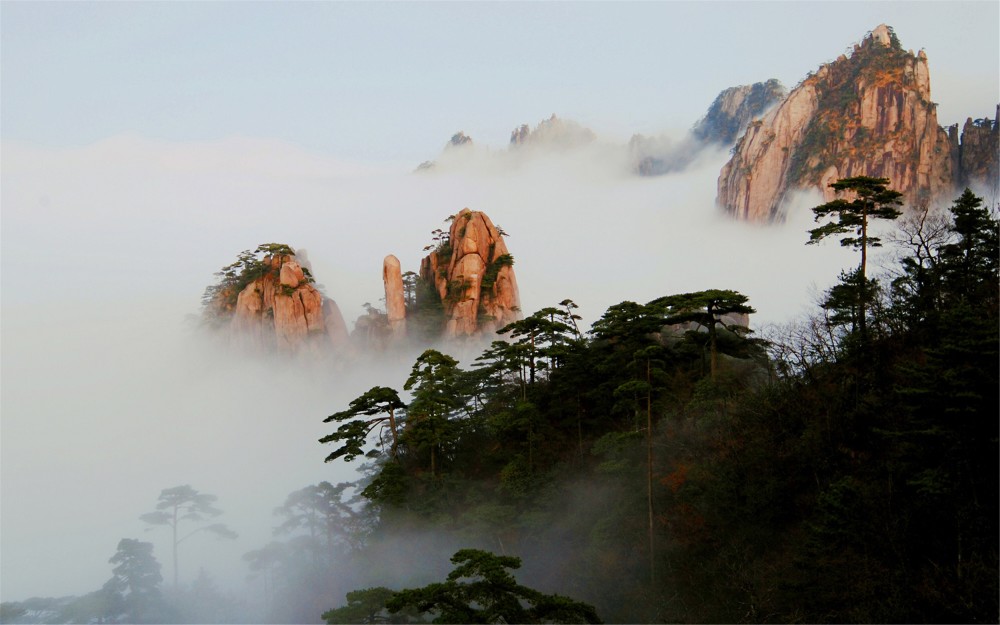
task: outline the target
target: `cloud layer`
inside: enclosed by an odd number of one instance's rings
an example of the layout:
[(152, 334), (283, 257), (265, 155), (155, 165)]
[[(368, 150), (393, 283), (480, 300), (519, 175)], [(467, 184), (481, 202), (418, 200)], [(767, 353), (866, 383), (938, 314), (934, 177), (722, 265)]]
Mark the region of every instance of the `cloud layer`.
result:
[(350, 371), (234, 358), (191, 329), (202, 291), (238, 252), (267, 241), (307, 249), (317, 279), (352, 324), (366, 301), (380, 306), (382, 258), (396, 254), (406, 270), (416, 270), (431, 231), (463, 207), (486, 211), (508, 234), (526, 314), (570, 297), (576, 301), (587, 328), (610, 304), (708, 288), (732, 288), (747, 294), (759, 311), (754, 324), (792, 319), (854, 259), (834, 244), (806, 248), (809, 211), (794, 212), (784, 224), (764, 228), (733, 222), (714, 209), (715, 180), (726, 153), (705, 153), (683, 174), (644, 179), (627, 174), (620, 151), (592, 148), (564, 154), (531, 154), (501, 163), (487, 155), (452, 170), (415, 174), (408, 168), (377, 168), (336, 161), (275, 142), (246, 139), (176, 145), (121, 136), (82, 149), (58, 150), (4, 144), (3, 224), (2, 564), (3, 600), (81, 593), (98, 588), (111, 574), (107, 561), (121, 537), (152, 539), (160, 562), (170, 562), (166, 531), (147, 532), (137, 516), (154, 508), (160, 489), (185, 484), (218, 495), (225, 521), (242, 535), (234, 544), (195, 538), (182, 556), (182, 579), (191, 580), (200, 564), (226, 584), (238, 584), (246, 573), (239, 556), (269, 541), (273, 510), (289, 492), (317, 482), (354, 479), (348, 468), (322, 464), (326, 451), (315, 440), (328, 432), (321, 420), (375, 383), (400, 387), (412, 360), (407, 355)]

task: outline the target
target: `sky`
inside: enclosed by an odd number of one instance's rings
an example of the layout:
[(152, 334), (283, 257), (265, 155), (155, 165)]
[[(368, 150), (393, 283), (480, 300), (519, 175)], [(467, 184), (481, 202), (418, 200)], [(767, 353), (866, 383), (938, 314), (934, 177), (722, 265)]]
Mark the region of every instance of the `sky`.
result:
[(80, 146), (123, 133), (173, 141), (215, 140), (232, 136), (267, 137), (351, 160), (408, 162), (428, 158), (458, 129), (489, 145), (503, 145), (516, 124), (534, 124), (554, 112), (616, 137), (691, 126), (723, 88), (777, 78), (790, 88), (821, 63), (831, 61), (879, 23), (893, 25), (905, 48), (927, 50), (942, 125), (994, 114), (996, 101), (998, 2), (463, 2), (459, 3), (219, 2), (3, 2), (3, 137), (51, 146)]
[[(714, 212), (715, 183), (727, 151), (706, 152), (682, 174), (651, 178), (629, 176), (620, 148), (634, 133), (678, 135), (695, 124), (723, 88), (777, 78), (789, 88), (883, 22), (893, 26), (905, 49), (926, 50), (941, 125), (993, 115), (1000, 97), (1000, 2), (505, 2), (501, 3), (1, 2), (0, 10), (0, 600), (76, 594), (98, 589), (111, 574), (108, 559), (123, 536), (153, 541), (161, 563), (170, 562), (164, 535), (146, 531), (138, 516), (153, 509), (159, 490), (186, 483), (217, 496), (227, 522), (242, 535), (235, 543), (200, 542), (188, 552), (181, 580), (193, 578), (198, 564), (229, 585), (244, 580), (240, 555), (270, 541), (271, 511), (292, 491), (317, 482), (353, 479), (351, 469), (323, 464), (322, 419), (374, 384), (400, 387), (412, 359), (398, 358), (360, 367), (310, 367), (301, 363), (236, 358), (192, 329), (203, 289), (241, 250), (275, 240), (307, 251), (316, 277), (352, 324), (366, 301), (378, 305), (382, 257), (394, 252), (406, 269), (415, 269), (432, 230), (464, 206), (484, 211), (507, 232), (526, 312), (572, 297), (588, 326), (614, 303), (706, 288), (734, 288), (750, 296), (758, 325), (793, 320), (855, 259), (835, 244), (804, 247), (811, 221), (800, 211), (770, 228), (735, 223)], [(591, 127), (601, 140), (588, 151), (518, 160), (504, 156), (511, 129), (525, 122), (533, 126), (553, 113)], [(429, 175), (412, 173), (418, 162), (439, 157), (443, 144), (458, 130), (472, 136), (479, 149), (469, 163)]]

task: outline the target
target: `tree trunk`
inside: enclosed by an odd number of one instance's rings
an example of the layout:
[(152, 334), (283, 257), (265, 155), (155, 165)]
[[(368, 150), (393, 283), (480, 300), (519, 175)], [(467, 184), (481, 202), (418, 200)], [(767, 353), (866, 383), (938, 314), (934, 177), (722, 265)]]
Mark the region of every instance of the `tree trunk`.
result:
[(177, 517), (177, 506), (174, 506), (173, 511), (173, 521), (172, 525), (173, 539), (173, 550), (172, 554), (173, 564), (173, 583), (175, 594), (178, 590), (178, 550), (177, 527), (178, 520)]
[(393, 460), (398, 460), (397, 451), (397, 433), (396, 422), (394, 418), (394, 410), (390, 408), (389, 413), (389, 418), (392, 441), (391, 453)]
[(647, 488), (648, 522), (649, 560), (650, 585), (654, 585), (655, 577), (654, 536), (654, 515), (652, 485), (653, 481), (653, 424), (651, 406), (651, 361), (647, 359), (646, 377), (647, 381), (647, 456)]
[(710, 326), (710, 379), (715, 383), (717, 372), (717, 349), (715, 323)]
[(867, 217), (868, 203), (864, 202), (862, 208), (861, 239), (861, 255), (860, 276), (861, 280), (858, 300), (860, 309), (859, 320), (859, 328), (863, 342), (867, 339), (866, 306), (867, 289), (866, 276), (867, 246)]

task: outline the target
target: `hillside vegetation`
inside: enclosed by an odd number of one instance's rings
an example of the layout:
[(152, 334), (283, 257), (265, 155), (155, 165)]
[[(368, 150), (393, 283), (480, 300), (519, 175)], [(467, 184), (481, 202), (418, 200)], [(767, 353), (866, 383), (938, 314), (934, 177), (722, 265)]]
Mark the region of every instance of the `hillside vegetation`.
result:
[[(753, 312), (743, 295), (729, 290), (711, 290), (614, 305), (583, 335), (569, 299), (515, 322), (468, 368), (437, 350), (420, 355), (403, 390), (412, 393), (408, 404), (394, 396), (392, 425), (377, 416), (390, 408), (355, 405), (327, 419), (341, 426), (322, 441), (338, 445), (327, 460), (366, 454), (373, 461), (363, 491), (373, 517), (367, 540), (374, 544), (395, 532), (423, 528), (452, 538), (454, 544), (520, 556), (532, 584), (591, 602), (604, 620), (615, 622), (973, 622), (997, 620), (998, 305), (998, 222), (969, 191), (955, 201), (948, 216), (918, 215), (900, 224), (901, 261), (880, 281), (845, 273), (814, 316), (772, 334), (768, 341), (752, 338), (738, 315)], [(364, 438), (369, 428), (383, 429), (380, 439)]]

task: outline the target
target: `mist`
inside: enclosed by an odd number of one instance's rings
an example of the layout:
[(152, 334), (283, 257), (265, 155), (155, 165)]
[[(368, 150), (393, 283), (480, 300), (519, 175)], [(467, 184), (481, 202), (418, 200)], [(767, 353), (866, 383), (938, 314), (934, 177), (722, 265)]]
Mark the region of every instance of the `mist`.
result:
[(835, 244), (805, 247), (815, 196), (802, 196), (783, 224), (761, 227), (732, 221), (714, 207), (715, 181), (728, 153), (704, 151), (685, 172), (647, 179), (635, 176), (613, 140), (572, 152), (527, 152), (517, 157), (484, 147), (455, 165), (414, 174), (416, 163), (372, 164), (341, 161), (276, 141), (242, 138), (202, 143), (167, 143), (122, 136), (73, 150), (3, 143), (2, 304), (2, 593), (3, 601), (84, 593), (98, 589), (110, 576), (109, 560), (122, 537), (152, 541), (166, 580), (171, 576), (168, 528), (148, 529), (138, 516), (154, 509), (161, 489), (184, 484), (217, 496), (223, 522), (240, 534), (234, 542), (199, 535), (181, 545), (180, 583), (190, 583), (202, 566), (220, 586), (246, 593), (244, 553), (266, 545), (277, 522), (271, 511), (291, 492), (324, 480), (333, 483), (357, 479), (356, 467), (322, 463), (328, 451), (316, 441), (333, 429), (321, 420), (376, 383), (400, 389), (416, 354), (392, 354), (357, 365), (242, 356), (228, 352), (197, 329), (200, 296), (220, 268), (262, 242), (281, 242), (306, 251), (321, 289), (338, 303), (350, 327), (366, 302), (381, 307), (383, 256), (395, 253), (406, 270), (416, 270), (431, 232), (464, 207), (484, 211), (508, 233), (525, 314), (571, 297), (587, 328), (607, 307), (625, 300), (645, 302), (662, 295), (712, 288), (736, 289), (750, 297), (753, 327), (796, 319), (855, 257)]

